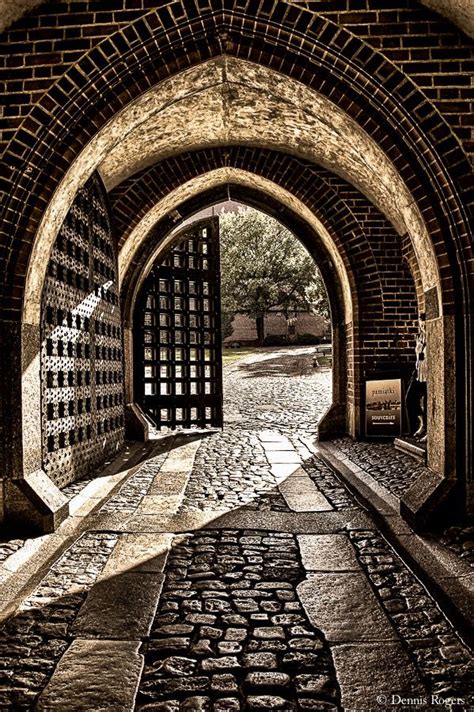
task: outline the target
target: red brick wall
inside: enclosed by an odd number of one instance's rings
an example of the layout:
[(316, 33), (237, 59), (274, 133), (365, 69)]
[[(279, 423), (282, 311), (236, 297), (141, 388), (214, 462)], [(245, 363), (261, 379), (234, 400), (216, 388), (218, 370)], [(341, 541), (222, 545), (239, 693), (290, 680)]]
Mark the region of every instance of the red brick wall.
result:
[(474, 97), (469, 74), (474, 70), (473, 41), (458, 28), (436, 13), (411, 0), (367, 0), (361, 3), (350, 0), (322, 0), (303, 2), (289, 0), (289, 4), (305, 7), (308, 11), (322, 15), (358, 36), (392, 62), (418, 86), (448, 122), (467, 153), (474, 155)]
[[(304, 1), (287, 2), (300, 11), (305, 8), (308, 15), (322, 16), (353, 33), (380, 52), (414, 82), (447, 120), (468, 153), (474, 153), (474, 142), (472, 133), (474, 109), (469, 73), (473, 70), (472, 41), (448, 21), (412, 0), (367, 0), (361, 4), (350, 0)], [(135, 33), (127, 30), (131, 22), (145, 17), (155, 8), (160, 8), (160, 19), (169, 30), (184, 16), (178, 3), (161, 3), (144, 0), (99, 0), (86, 2), (64, 2), (46, 3), (21, 19), (5, 32), (2, 41), (4, 56), (2, 60), (2, 93), (8, 95), (5, 117), (5, 141), (9, 140), (33, 105), (64, 71), (116, 30), (123, 33), (122, 43), (126, 46), (132, 41)], [(259, 3), (247, 2), (248, 13), (258, 15)], [(242, 3), (235, 3), (236, 8), (242, 8)], [(281, 18), (285, 14), (283, 10), (278, 13)], [(187, 12), (192, 15), (190, 3)], [(225, 3), (230, 9), (234, 3)]]

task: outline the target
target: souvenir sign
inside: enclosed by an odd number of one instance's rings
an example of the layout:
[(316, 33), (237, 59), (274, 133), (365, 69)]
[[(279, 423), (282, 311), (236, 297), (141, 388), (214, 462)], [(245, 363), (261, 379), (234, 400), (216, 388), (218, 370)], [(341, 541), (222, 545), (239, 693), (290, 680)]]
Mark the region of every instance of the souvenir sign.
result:
[(401, 429), (401, 379), (387, 379), (385, 380), (374, 380), (366, 381), (366, 436), (371, 437), (396, 437), (400, 435)]

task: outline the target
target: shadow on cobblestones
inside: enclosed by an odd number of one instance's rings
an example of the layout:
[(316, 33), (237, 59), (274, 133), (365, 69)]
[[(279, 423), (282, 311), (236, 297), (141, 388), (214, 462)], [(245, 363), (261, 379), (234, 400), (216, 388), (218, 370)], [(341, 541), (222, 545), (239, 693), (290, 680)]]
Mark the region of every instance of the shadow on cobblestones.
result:
[(238, 364), (241, 378), (264, 378), (279, 377), (290, 378), (306, 376), (313, 376), (315, 372), (315, 368), (313, 365), (313, 358), (312, 354), (303, 353), (305, 354), (285, 355), (280, 355), (255, 362)]
[(145, 646), (145, 668), (138, 698), (138, 709), (177, 711), (213, 710), (217, 712), (262, 709), (297, 710), (340, 710), (339, 693), (330, 652), (321, 632), (312, 628), (296, 595), (296, 585), (305, 578), (295, 536), (287, 533), (271, 533), (254, 530), (225, 530), (205, 531), (183, 535), (169, 555), (166, 580), (149, 642)]
[(397, 497), (401, 497), (416, 481), (427, 467), (417, 463), (411, 457), (404, 453), (395, 449), (392, 442), (371, 442), (355, 441), (349, 438), (339, 438), (332, 441), (350, 460), (367, 472)]
[(49, 680), (60, 658), (71, 642), (70, 629), (88, 592), (105, 565), (118, 539), (118, 534), (102, 532), (88, 532), (75, 542), (53, 565), (40, 584), (21, 605), (16, 615), (10, 618), (0, 629), (0, 710), (31, 710), (36, 699)]
[(181, 511), (219, 510), (223, 509), (230, 510), (243, 506), (262, 511), (290, 511), (277, 488), (277, 481), (265, 456), (263, 448), (255, 432), (241, 429), (226, 428), (225, 432), (217, 433), (207, 440), (202, 442), (196, 456), (192, 475), (187, 487)]

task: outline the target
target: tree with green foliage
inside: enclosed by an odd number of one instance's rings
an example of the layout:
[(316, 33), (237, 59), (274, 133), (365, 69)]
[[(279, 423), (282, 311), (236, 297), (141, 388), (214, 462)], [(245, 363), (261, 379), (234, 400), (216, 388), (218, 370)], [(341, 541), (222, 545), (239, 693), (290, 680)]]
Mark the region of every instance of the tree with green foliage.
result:
[(237, 212), (220, 214), (221, 270), (221, 284), (223, 320), (223, 336), (229, 335), (229, 327), (236, 312), (244, 313), (255, 320), (258, 342), (262, 345), (264, 338), (264, 316), (271, 308), (279, 308), (287, 317), (297, 310), (308, 310), (327, 317), (329, 313), (326, 291), (319, 271), (313, 259), (291, 232), (275, 219), (255, 209), (242, 208)]

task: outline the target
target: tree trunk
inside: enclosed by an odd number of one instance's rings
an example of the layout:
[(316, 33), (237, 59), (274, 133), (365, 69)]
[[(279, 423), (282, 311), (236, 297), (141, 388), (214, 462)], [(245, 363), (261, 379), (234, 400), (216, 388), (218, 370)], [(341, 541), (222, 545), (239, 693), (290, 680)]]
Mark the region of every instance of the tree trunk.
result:
[(264, 314), (259, 314), (256, 318), (255, 320), (256, 324), (257, 338), (257, 342), (259, 346), (263, 345), (265, 335), (264, 330)]

